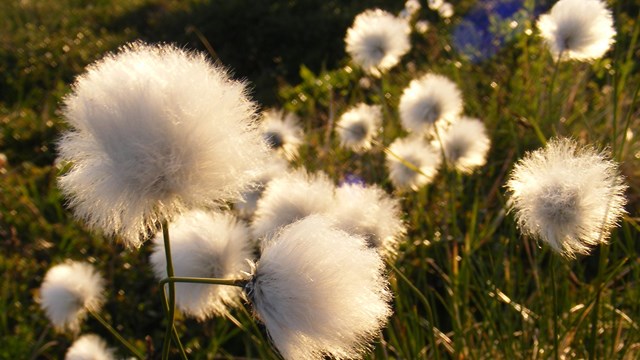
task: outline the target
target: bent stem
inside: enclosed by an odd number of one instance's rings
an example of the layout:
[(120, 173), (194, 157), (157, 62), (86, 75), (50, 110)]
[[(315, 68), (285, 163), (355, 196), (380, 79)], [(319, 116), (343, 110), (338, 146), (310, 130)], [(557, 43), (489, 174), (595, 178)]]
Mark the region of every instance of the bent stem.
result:
[(142, 353), (141, 353), (130, 343), (120, 335), (118, 331), (117, 331), (103, 318), (96, 312), (89, 310), (88, 313), (92, 316), (99, 322), (124, 346), (136, 357), (139, 359), (143, 359), (145, 358)]
[[(168, 282), (168, 303), (164, 303), (168, 305), (167, 310), (167, 315), (168, 323), (164, 338), (162, 353), (162, 360), (168, 360), (169, 357), (170, 343), (172, 336), (183, 357), (186, 358), (184, 350), (178, 336), (177, 332), (174, 327), (175, 309), (175, 286), (174, 282)], [(171, 253), (170, 240), (167, 220), (162, 220), (162, 228), (166, 261), (167, 267), (166, 269), (168, 277), (173, 277), (174, 273)], [(163, 283), (162, 291), (164, 296), (165, 288)]]
[[(180, 340), (177, 330), (173, 324), (172, 329), (172, 338), (173, 340), (177, 345), (180, 351), (180, 354), (183, 360), (188, 360), (188, 358), (185, 351), (183, 350), (184, 348)], [(167, 315), (169, 311), (169, 305), (166, 292), (164, 290), (164, 283), (163, 285), (163, 289), (161, 292), (163, 305), (163, 309), (166, 316)], [(166, 343), (170, 340), (165, 340)]]

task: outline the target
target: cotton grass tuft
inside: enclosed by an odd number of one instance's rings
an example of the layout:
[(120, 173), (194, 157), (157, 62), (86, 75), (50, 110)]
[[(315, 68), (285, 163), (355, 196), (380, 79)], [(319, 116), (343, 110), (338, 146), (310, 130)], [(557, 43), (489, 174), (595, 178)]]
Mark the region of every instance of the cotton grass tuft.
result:
[(254, 237), (260, 239), (268, 239), (278, 232), (280, 228), (312, 214), (326, 213), (334, 204), (335, 184), (323, 173), (309, 174), (303, 170), (299, 170), (274, 179), (270, 181), (258, 203), (251, 226)]
[(345, 38), (346, 50), (356, 64), (363, 68), (366, 72), (378, 77), (393, 67), (399, 62), (401, 57), (409, 51), (410, 47), (409, 35), (411, 30), (408, 21), (397, 17), (383, 10), (377, 9), (369, 9), (356, 16), (352, 25), (348, 30)]
[[(250, 270), (247, 260), (253, 260), (253, 253), (249, 230), (247, 226), (229, 213), (206, 212), (197, 210), (186, 213), (170, 225), (171, 234), (170, 239), (174, 275), (180, 277), (191, 277), (237, 279)], [(241, 289), (237, 287), (208, 284), (176, 283), (176, 303), (179, 309), (189, 316), (202, 320), (227, 313), (229, 308), (239, 306), (241, 298)], [(154, 245), (151, 261), (155, 275), (159, 279), (167, 278), (165, 249), (162, 232), (153, 239)]]
[(383, 255), (392, 255), (396, 253), (399, 242), (406, 233), (406, 229), (401, 217), (402, 212), (400, 202), (389, 195), (381, 188), (375, 185), (365, 186), (358, 184), (346, 184), (336, 189), (336, 203), (327, 214), (334, 219), (337, 227), (348, 232), (362, 237), (366, 239), (368, 246), (378, 249)]
[(479, 119), (463, 117), (455, 121), (442, 132), (438, 136), (434, 143), (436, 147), (441, 148), (447, 163), (461, 173), (469, 174), (486, 163), (487, 157), (491, 142), (487, 134), (485, 126)]
[(359, 103), (345, 112), (338, 121), (336, 129), (340, 138), (341, 146), (352, 150), (359, 153), (369, 150), (372, 145), (372, 141), (377, 135), (382, 124), (382, 109), (380, 105), (368, 105), (363, 103)]
[(430, 183), (436, 175), (442, 160), (440, 153), (434, 148), (419, 137), (409, 137), (405, 138), (398, 138), (389, 146), (389, 150), (386, 156), (386, 165), (389, 171), (389, 177), (392, 183), (396, 188), (404, 190), (410, 189), (416, 191), (420, 188)]
[(78, 338), (67, 351), (64, 360), (115, 360), (116, 358), (113, 349), (108, 348), (106, 342), (98, 336), (93, 334), (86, 334)]
[(90, 227), (103, 230), (107, 235), (119, 235), (128, 247), (139, 247), (143, 241), (156, 232), (161, 221), (193, 208), (216, 207), (239, 196), (246, 188), (263, 162), (267, 149), (257, 129), (255, 106), (248, 98), (246, 87), (243, 83), (232, 80), (223, 68), (210, 62), (204, 54), (188, 52), (169, 45), (152, 46), (141, 43), (132, 43), (89, 66), (86, 73), (77, 78), (70, 94), (64, 100), (63, 114), (71, 129), (64, 134), (58, 144), (60, 158), (71, 163), (71, 169), (60, 177), (59, 185), (78, 218), (85, 220)]
[(587, 254), (591, 248), (601, 243), (606, 243), (611, 231), (625, 212), (624, 207), (626, 200), (624, 194), (626, 187), (620, 174), (616, 163), (608, 159), (608, 154), (596, 151), (591, 147), (580, 147), (573, 139), (552, 139), (544, 148), (528, 153), (516, 164), (506, 185), (517, 223), (523, 233), (542, 240), (547, 243), (556, 251), (571, 259), (577, 254)]
[(286, 227), (264, 250), (256, 268), (252, 282), (247, 286), (248, 296), (252, 301), (256, 315), (263, 322), (272, 341), (285, 359), (322, 359), (326, 356), (338, 359), (360, 358), (370, 347), (370, 343), (378, 334), (392, 312), (388, 303), (391, 298), (387, 280), (383, 275), (384, 263), (376, 251), (367, 247), (363, 238), (353, 236), (335, 228), (331, 221), (319, 215), (313, 215)]
[(92, 265), (83, 262), (67, 261), (67, 262), (53, 266), (46, 273), (40, 289), (40, 305), (51, 322), (58, 331), (70, 330), (72, 332), (77, 333), (88, 311), (98, 312), (104, 301), (104, 280)]
[(554, 58), (562, 60), (572, 59), (580, 61), (588, 61), (602, 57), (615, 41), (616, 30), (613, 25), (613, 19), (611, 13), (601, 0), (560, 0), (553, 6), (548, 14), (541, 15), (537, 23), (540, 33), (550, 50)]
[(423, 134), (428, 132), (437, 122), (450, 122), (454, 120), (458, 117), (462, 110), (463, 103), (461, 93), (456, 84), (444, 76), (435, 74), (426, 74), (420, 78), (412, 80), (408, 86), (403, 92), (400, 99), (399, 110), (401, 123), (404, 128), (409, 131), (418, 134)]
[(288, 160), (294, 160), (298, 154), (298, 149), (302, 142), (303, 138), (303, 132), (298, 123), (299, 119), (294, 113), (286, 113), (282, 110), (271, 109), (263, 112), (260, 128), (264, 140), (271, 149), (281, 155)]

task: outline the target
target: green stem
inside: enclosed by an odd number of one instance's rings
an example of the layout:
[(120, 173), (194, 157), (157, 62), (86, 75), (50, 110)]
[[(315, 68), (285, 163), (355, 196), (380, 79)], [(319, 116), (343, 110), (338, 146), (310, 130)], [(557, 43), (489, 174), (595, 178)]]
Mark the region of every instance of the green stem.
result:
[[(167, 318), (168, 322), (164, 338), (162, 353), (162, 360), (168, 360), (169, 356), (170, 342), (173, 334), (174, 336), (174, 340), (181, 353), (185, 352), (180, 342), (174, 327), (175, 309), (175, 284), (172, 282), (168, 282), (168, 301)], [(168, 277), (170, 278), (174, 276), (169, 233), (168, 224), (168, 220), (162, 220), (162, 228), (166, 261), (166, 268)], [(161, 291), (165, 291), (164, 285)]]
[(391, 261), (387, 260), (387, 264), (410, 288), (419, 298), (425, 306), (427, 313), (429, 324), (432, 327), (429, 330), (430, 339), (436, 358), (436, 359), (440, 359), (439, 353), (437, 347), (437, 343), (434, 334), (433, 328), (435, 328), (434, 316), (431, 308), (431, 304), (422, 292), (408, 279), (404, 273), (399, 270)]
[[(176, 327), (175, 329), (175, 325), (173, 325), (172, 328), (172, 338), (173, 340), (177, 345), (180, 350), (180, 354), (183, 360), (188, 360), (188, 359), (181, 342)], [(161, 292), (163, 305), (163, 309), (166, 316), (169, 312), (169, 306), (166, 293), (164, 290), (164, 285)]]
[(136, 357), (139, 359), (143, 359), (145, 358), (142, 353), (141, 353), (130, 343), (120, 335), (118, 331), (117, 331), (103, 318), (96, 312), (89, 310), (89, 314), (97, 320), (123, 345)]
[(553, 323), (553, 333), (554, 355), (554, 359), (559, 360), (559, 345), (558, 314), (558, 306), (557, 301), (558, 299), (556, 289), (556, 278), (555, 269), (556, 265), (555, 258), (555, 254), (551, 254), (550, 267), (551, 276), (552, 296)]
[(188, 277), (177, 277), (168, 277), (160, 281), (160, 285), (170, 284), (178, 282), (185, 283), (193, 283), (208, 284), (223, 285), (243, 287), (248, 283), (248, 280), (242, 279), (226, 279), (210, 278)]

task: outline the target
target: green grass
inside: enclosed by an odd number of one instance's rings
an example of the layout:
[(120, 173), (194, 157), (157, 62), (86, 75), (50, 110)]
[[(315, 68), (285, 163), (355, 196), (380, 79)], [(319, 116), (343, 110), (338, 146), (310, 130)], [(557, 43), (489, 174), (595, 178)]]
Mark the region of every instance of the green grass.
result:
[[(394, 295), (394, 313), (370, 357), (378, 359), (543, 359), (554, 358), (556, 325), (561, 356), (578, 359), (636, 359), (640, 357), (640, 277), (638, 208), (640, 191), (640, 143), (636, 141), (638, 125), (639, 45), (638, 5), (619, 0), (610, 2), (618, 34), (614, 48), (594, 64), (562, 63), (557, 68), (538, 37), (521, 32), (487, 61), (473, 64), (451, 48), (451, 33), (459, 14), (448, 24), (424, 8), (422, 17), (432, 20), (431, 28), (424, 36), (412, 35), (413, 49), (396, 68), (366, 89), (359, 85), (361, 74), (340, 51), (330, 54), (341, 57), (306, 65), (287, 60), (286, 45), (279, 48), (285, 61), (262, 77), (249, 72), (235, 75), (255, 80), (258, 97), (300, 114), (307, 138), (295, 165), (326, 172), (337, 182), (350, 173), (380, 185), (401, 198), (409, 231), (398, 257), (388, 269)], [(191, 48), (205, 48), (187, 26), (201, 27), (220, 5), (216, 1), (120, 0), (91, 2), (75, 1), (0, 1), (0, 119), (0, 152), (8, 156), (8, 164), (0, 170), (0, 274), (0, 358), (61, 358), (73, 340), (71, 335), (54, 332), (35, 300), (46, 269), (68, 258), (91, 261), (107, 278), (107, 302), (101, 315), (140, 350), (147, 351), (147, 340), (160, 351), (165, 327), (160, 294), (149, 265), (150, 246), (132, 252), (86, 229), (73, 219), (56, 187), (55, 140), (64, 126), (58, 112), (60, 100), (86, 65), (129, 40), (176, 41)], [(542, 145), (533, 125), (547, 138), (560, 134), (611, 149), (629, 183), (627, 216), (613, 233), (610, 243), (572, 261), (559, 258), (544, 244), (520, 235), (511, 214), (505, 213), (505, 180), (515, 161), (526, 152)], [(410, 80), (428, 71), (447, 75), (462, 88), (466, 114), (484, 120), (493, 143), (487, 165), (469, 177), (442, 170), (432, 185), (415, 192), (395, 192), (387, 178), (382, 147), (360, 157), (339, 148), (335, 134), (328, 128), (347, 107), (359, 101), (385, 105), (385, 145), (404, 133), (399, 126), (397, 107), (400, 95)], [(178, 316), (176, 326), (191, 358), (276, 358), (263, 329), (250, 319), (249, 309), (237, 310), (230, 319), (216, 319), (200, 323)], [(89, 318), (82, 330), (99, 334), (123, 356), (129, 355), (96, 321)], [(236, 49), (211, 42), (221, 61), (237, 59), (250, 49)], [(355, 13), (378, 2), (361, 2), (340, 13), (339, 23), (347, 27)], [(243, 14), (248, 18), (287, 13), (285, 3)], [(313, 2), (298, 1), (294, 11), (313, 10)], [(525, 18), (517, 26), (533, 30), (534, 22)], [(330, 39), (333, 48), (342, 46), (342, 36)], [(456, 9), (469, 9), (473, 1), (464, 1)], [(204, 37), (218, 39), (220, 35), (203, 31)]]

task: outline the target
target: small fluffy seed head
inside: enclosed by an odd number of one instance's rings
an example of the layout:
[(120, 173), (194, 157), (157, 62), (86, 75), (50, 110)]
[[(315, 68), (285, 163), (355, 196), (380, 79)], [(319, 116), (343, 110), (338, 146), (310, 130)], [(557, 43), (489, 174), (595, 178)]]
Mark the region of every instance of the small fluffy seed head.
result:
[(242, 193), (242, 198), (234, 202), (234, 210), (244, 219), (251, 219), (257, 208), (257, 202), (261, 197), (268, 183), (274, 178), (286, 175), (289, 171), (287, 161), (280, 157), (275, 155), (268, 158), (268, 159), (264, 166), (260, 171), (257, 176), (255, 185), (248, 190)]
[(400, 117), (402, 125), (406, 130), (419, 134), (427, 133), (437, 122), (450, 122), (457, 118), (461, 112), (463, 107), (461, 93), (456, 84), (444, 76), (435, 74), (428, 74), (418, 79), (411, 81), (408, 87), (404, 89), (403, 93), (400, 99), (399, 108)]
[(391, 313), (389, 303), (391, 297), (386, 279), (383, 275), (384, 263), (376, 251), (367, 247), (364, 239), (356, 237), (335, 228), (331, 221), (319, 215), (313, 215), (286, 227), (263, 251), (252, 280), (247, 287), (248, 296), (253, 304), (256, 315), (265, 325), (268, 333), (276, 347), (285, 359), (322, 359), (326, 356), (338, 359), (359, 358), (370, 346), (370, 342), (377, 337)]
[(40, 304), (46, 315), (57, 330), (61, 331), (68, 330), (77, 333), (88, 311), (98, 312), (103, 304), (104, 280), (91, 264), (82, 262), (69, 261), (52, 267), (47, 271), (40, 289)]
[(486, 132), (486, 128), (480, 120), (466, 117), (462, 117), (451, 124), (444, 132), (440, 133), (438, 138), (433, 142), (436, 147), (441, 148), (448, 164), (452, 166), (459, 172), (469, 174), (486, 163), (487, 157), (491, 142)]
[(302, 129), (298, 124), (299, 119), (294, 113), (286, 113), (282, 110), (271, 109), (263, 112), (260, 129), (264, 140), (271, 149), (282, 155), (288, 160), (292, 160), (296, 158), (298, 154), (298, 149), (302, 142), (303, 138), (303, 133)]
[(336, 189), (336, 204), (332, 207), (327, 215), (333, 218), (337, 227), (349, 233), (365, 238), (369, 247), (378, 249), (383, 255), (392, 255), (396, 253), (399, 242), (406, 233), (406, 229), (401, 217), (402, 212), (399, 201), (391, 197), (382, 189), (377, 186), (363, 186), (359, 184), (346, 184)]
[(361, 103), (350, 109), (341, 116), (336, 127), (341, 142), (341, 146), (352, 150), (356, 152), (363, 152), (371, 149), (371, 142), (378, 133), (382, 123), (382, 113), (381, 106), (377, 105), (369, 105)]
[(383, 10), (377, 9), (370, 9), (356, 16), (353, 24), (348, 30), (345, 38), (346, 50), (356, 64), (362, 67), (364, 71), (378, 77), (398, 63), (401, 57), (409, 51), (410, 47), (409, 35), (410, 31), (409, 23), (405, 20), (397, 17)]
[(556, 251), (568, 257), (575, 257), (575, 254), (587, 254), (592, 247), (607, 241), (611, 230), (625, 212), (624, 207), (626, 200), (624, 194), (626, 187), (620, 174), (616, 163), (608, 159), (608, 154), (596, 151), (590, 147), (581, 147), (572, 139), (552, 139), (544, 148), (528, 153), (515, 166), (506, 185), (517, 224), (523, 233), (545, 241)]
[(159, 222), (192, 208), (216, 207), (239, 196), (251, 182), (268, 152), (255, 123), (255, 105), (248, 99), (245, 85), (230, 79), (225, 69), (208, 61), (204, 54), (191, 53), (169, 45), (153, 46), (134, 42), (88, 67), (87, 72), (76, 80), (72, 92), (64, 99), (63, 114), (71, 129), (61, 137), (58, 148), (61, 159), (70, 162), (71, 169), (59, 178), (59, 184), (76, 216), (93, 228), (102, 230), (108, 235), (119, 235), (129, 247), (136, 247), (157, 231)]
[(560, 0), (553, 6), (548, 14), (541, 15), (537, 23), (540, 33), (555, 59), (559, 57), (563, 60), (573, 59), (580, 61), (588, 61), (600, 58), (607, 52), (615, 40), (616, 31), (614, 27), (611, 13), (601, 0)]
[(415, 191), (431, 182), (437, 173), (438, 168), (441, 162), (441, 157), (439, 152), (419, 137), (397, 138), (390, 146), (386, 156), (386, 165), (389, 171), (389, 177), (394, 186), (399, 189), (411, 189)]
[(325, 213), (333, 206), (335, 185), (324, 173), (308, 174), (303, 170), (299, 170), (272, 180), (268, 185), (262, 197), (259, 201), (251, 226), (254, 237), (264, 239), (272, 237), (282, 227), (312, 214)]
[[(253, 252), (248, 227), (229, 213), (206, 212), (197, 210), (186, 213), (169, 225), (174, 276), (185, 277), (236, 279), (242, 278), (244, 273), (250, 271), (247, 260), (253, 260)], [(186, 315), (202, 320), (227, 313), (229, 308), (239, 306), (241, 302), (241, 289), (237, 287), (208, 284), (176, 283), (176, 304)], [(151, 261), (155, 275), (159, 279), (167, 278), (165, 249), (163, 236), (160, 232), (153, 240), (154, 246)]]
[(93, 334), (86, 334), (78, 338), (67, 351), (65, 356), (65, 360), (115, 360), (116, 358), (113, 349), (108, 348), (106, 342), (98, 336)]

